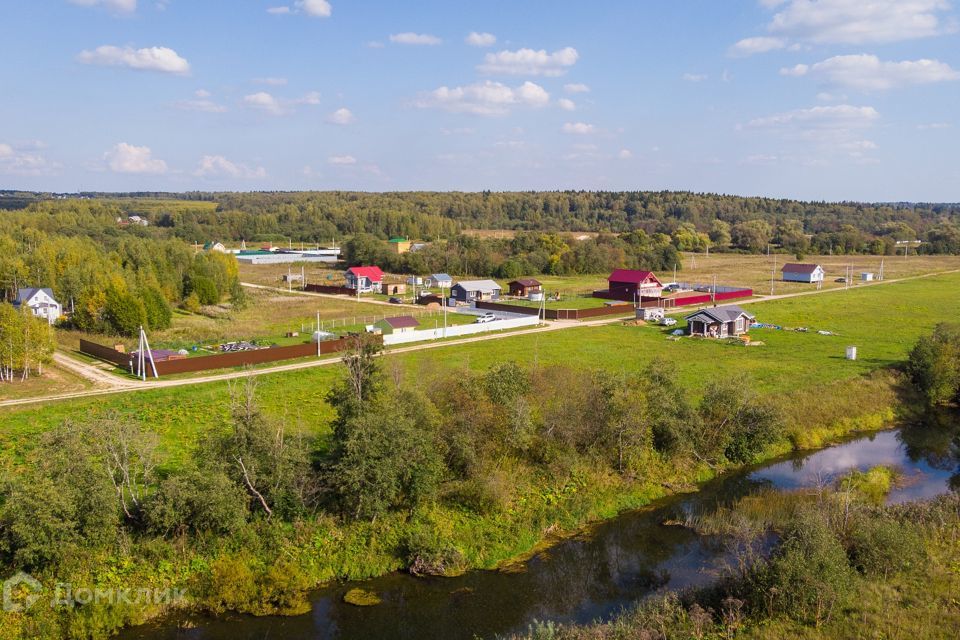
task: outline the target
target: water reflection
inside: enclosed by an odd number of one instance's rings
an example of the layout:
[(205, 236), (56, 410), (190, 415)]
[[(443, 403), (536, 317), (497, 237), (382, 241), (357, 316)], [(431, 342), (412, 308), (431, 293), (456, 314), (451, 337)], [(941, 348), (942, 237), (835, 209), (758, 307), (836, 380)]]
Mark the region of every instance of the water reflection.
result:
[(358, 608), (342, 603), (342, 596), (352, 585), (334, 585), (316, 593), (310, 614), (292, 618), (241, 618), (191, 621), (196, 627), (179, 631), (175, 624), (127, 631), (124, 638), (231, 640), (278, 638), (311, 640), (324, 638), (471, 639), (524, 630), (533, 619), (582, 622), (611, 617), (640, 597), (660, 589), (674, 589), (704, 584), (713, 579), (715, 569), (728, 559), (722, 545), (680, 527), (663, 526), (663, 521), (714, 509), (766, 485), (790, 489), (825, 481), (853, 469), (865, 470), (879, 464), (896, 466), (912, 480), (891, 493), (892, 503), (929, 497), (960, 487), (960, 441), (955, 419), (936, 425), (880, 433), (831, 448), (721, 478), (704, 486), (698, 493), (666, 499), (648, 510), (624, 515), (594, 528), (589, 536), (568, 540), (526, 562), (523, 572), (474, 571), (457, 578), (413, 578), (404, 574), (393, 574), (362, 584), (382, 596), (383, 604), (369, 608)]

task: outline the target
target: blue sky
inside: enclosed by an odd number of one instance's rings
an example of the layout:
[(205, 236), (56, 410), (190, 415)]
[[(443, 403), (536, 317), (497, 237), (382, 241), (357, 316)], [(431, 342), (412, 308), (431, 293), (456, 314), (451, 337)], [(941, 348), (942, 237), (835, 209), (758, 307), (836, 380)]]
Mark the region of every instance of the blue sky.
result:
[(409, 1), (319, 0), (0, 0), (4, 36), (0, 40), (0, 187), (59, 191), (344, 189), (381, 190), (675, 189), (818, 199), (960, 201), (960, 117), (960, 12), (946, 0), (801, 0), (569, 2), (565, 0)]

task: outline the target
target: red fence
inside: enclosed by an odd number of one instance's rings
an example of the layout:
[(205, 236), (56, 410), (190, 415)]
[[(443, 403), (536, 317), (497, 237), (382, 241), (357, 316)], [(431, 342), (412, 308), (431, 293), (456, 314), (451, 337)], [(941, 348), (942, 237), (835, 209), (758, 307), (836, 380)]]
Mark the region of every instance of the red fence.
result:
[[(163, 361), (155, 362), (158, 375), (164, 375), (230, 368), (314, 356), (318, 355), (317, 343), (312, 342), (282, 347), (275, 347)], [(80, 352), (108, 361), (124, 368), (129, 366), (131, 355), (117, 351), (111, 348), (81, 339)], [(346, 349), (349, 337), (320, 342), (319, 355), (334, 353)]]
[[(578, 320), (613, 315), (620, 315), (629, 314), (633, 309), (631, 305), (624, 304), (582, 309), (545, 309), (544, 314), (547, 320)], [(541, 314), (540, 308), (491, 302), (478, 301), (474, 304), (479, 309), (536, 316)]]
[[(752, 289), (742, 289), (733, 291), (719, 292), (715, 294), (705, 293), (674, 298), (644, 298), (640, 306), (652, 306), (677, 307), (709, 304), (712, 302), (720, 302), (728, 300), (750, 297), (754, 294)], [(646, 304), (648, 300), (657, 301), (657, 304), (649, 305)]]

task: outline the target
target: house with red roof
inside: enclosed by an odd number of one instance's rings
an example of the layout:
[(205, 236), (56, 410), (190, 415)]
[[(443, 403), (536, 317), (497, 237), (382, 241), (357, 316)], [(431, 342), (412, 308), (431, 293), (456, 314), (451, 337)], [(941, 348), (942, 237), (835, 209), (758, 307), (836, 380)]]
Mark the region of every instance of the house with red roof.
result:
[(401, 316), (384, 318), (373, 325), (384, 335), (388, 335), (396, 333), (406, 333), (415, 331), (420, 324), (414, 317), (409, 316)]
[(661, 281), (650, 271), (623, 269), (615, 269), (608, 278), (608, 291), (611, 297), (624, 300), (633, 300), (642, 297), (661, 297), (664, 286)]
[(383, 272), (378, 266), (358, 266), (356, 267), (351, 267), (345, 272), (346, 288), (365, 293), (376, 291), (380, 289), (383, 279)]

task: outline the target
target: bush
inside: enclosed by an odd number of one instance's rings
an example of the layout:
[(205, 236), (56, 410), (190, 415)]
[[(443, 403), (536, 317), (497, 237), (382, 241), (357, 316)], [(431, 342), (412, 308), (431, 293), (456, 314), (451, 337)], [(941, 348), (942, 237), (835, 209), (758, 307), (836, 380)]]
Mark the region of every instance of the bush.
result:
[(163, 294), (156, 287), (148, 286), (140, 289), (139, 294), (144, 306), (147, 326), (154, 331), (164, 330), (170, 327), (172, 316), (172, 311), (170, 306)]
[(402, 545), (410, 573), (414, 575), (451, 575), (461, 572), (465, 566), (465, 560), (462, 552), (451, 541), (447, 539), (431, 523), (422, 523), (411, 530), (405, 538)]
[(245, 556), (237, 555), (220, 556), (210, 564), (209, 571), (198, 579), (202, 603), (213, 613), (220, 614), (229, 611), (249, 612), (255, 605), (258, 599), (258, 587), (256, 581), (256, 575)]
[(248, 497), (244, 491), (222, 472), (215, 470), (201, 470), (193, 468), (169, 476), (161, 482), (156, 492), (144, 505), (144, 519), (148, 530), (159, 535), (207, 532), (226, 534), (236, 531), (244, 524), (247, 513)]
[(877, 575), (885, 577), (889, 574), (905, 570), (922, 561), (925, 554), (924, 545), (916, 525), (910, 522), (900, 522), (887, 515), (863, 518), (852, 527), (849, 553), (851, 562), (856, 569), (867, 575)]
[(196, 294), (199, 304), (204, 305), (213, 305), (219, 303), (220, 299), (220, 295), (213, 279), (203, 276), (193, 276), (190, 280), (190, 294)]

